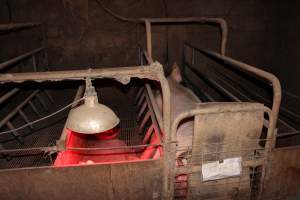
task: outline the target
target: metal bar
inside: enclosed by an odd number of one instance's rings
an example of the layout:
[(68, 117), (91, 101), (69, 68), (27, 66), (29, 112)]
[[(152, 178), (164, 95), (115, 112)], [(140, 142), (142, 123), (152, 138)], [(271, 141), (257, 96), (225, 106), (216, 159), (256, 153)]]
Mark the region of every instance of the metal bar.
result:
[[(224, 83), (222, 84), (227, 84), (228, 88), (229, 87), (240, 95), (244, 97), (248, 101), (255, 102), (255, 99), (251, 98), (244, 94), (239, 90), (230, 84), (229, 84), (220, 76), (216, 76), (217, 79), (222, 80), (220, 81)], [(248, 90), (246, 91), (257, 97), (261, 99), (259, 100), (266, 101), (263, 103), (267, 104), (271, 104), (271, 102), (263, 97), (257, 94), (258, 93), (253, 93), (252, 91)], [(296, 131), (296, 129), (283, 120), (279, 118), (278, 119), (278, 124), (280, 123), (292, 130), (295, 131)], [(225, 75), (226, 78), (232, 81), (233, 81), (232, 79)], [(280, 110), (284, 111), (284, 108), (281, 107)], [(243, 90), (244, 88), (244, 87), (240, 85), (239, 85)], [(220, 72), (216, 71), (216, 72), (220, 74)], [(293, 116), (296, 117), (298, 116)]]
[(148, 55), (151, 59), (152, 57), (152, 39), (151, 26), (151, 22), (150, 24), (149, 20), (145, 20), (146, 36), (147, 49)]
[(39, 72), (31, 73), (33, 72), (19, 73), (14, 73), (0, 74), (0, 83), (11, 82), (16, 82), (18, 83), (26, 81), (36, 81), (40, 82), (47, 81), (73, 80), (83, 80), (87, 78), (112, 78), (117, 80), (123, 83), (128, 83), (130, 77), (147, 78), (154, 80), (159, 80), (163, 74), (162, 66), (157, 62), (150, 65), (144, 66), (125, 67), (121, 67), (109, 68), (99, 67), (92, 69), (80, 70), (58, 71)]
[(191, 66), (187, 63), (186, 64), (196, 75), (200, 77), (211, 85), (216, 89), (220, 91), (223, 94), (229, 98), (234, 101), (242, 101), (238, 98), (233, 94), (217, 82), (207, 77), (200, 72), (195, 69), (195, 68)]
[[(30, 123), (30, 121), (26, 114), (20, 109), (19, 111), (18, 111), (20, 115), (26, 123)], [(29, 128), (34, 129), (34, 127), (32, 124), (28, 126), (31, 127)]]
[[(16, 131), (14, 131), (11, 133), (20, 144), (22, 144), (25, 142), (22, 140), (22, 136)], [(14, 130), (15, 128), (11, 122), (9, 120), (6, 124), (7, 126), (10, 130)]]
[(0, 154), (3, 153), (3, 154), (12, 153), (19, 152), (17, 153), (32, 151), (37, 151), (46, 152), (55, 151), (55, 146), (51, 146), (53, 147), (35, 147), (31, 148), (15, 149), (0, 149)]
[(280, 138), (290, 136), (299, 135), (300, 133), (300, 131), (293, 131), (291, 132), (281, 133), (277, 134), (277, 138)]
[[(170, 90), (169, 84), (167, 80), (164, 75), (164, 71), (161, 71), (162, 76), (160, 80), (159, 79), (161, 86), (162, 92), (163, 106), (164, 110), (162, 119), (164, 138), (163, 145), (164, 143), (164, 151), (168, 152), (176, 148), (171, 142), (171, 134), (170, 130), (171, 120)], [(165, 154), (163, 158), (163, 166), (164, 164), (163, 171), (163, 199), (172, 199), (173, 191), (173, 181), (169, 181), (174, 179), (174, 177), (172, 173), (171, 173), (169, 169), (173, 167), (174, 165), (173, 161), (175, 157), (175, 155), (173, 155)], [(147, 61), (150, 65), (154, 64), (152, 57), (151, 56), (150, 57), (148, 52), (144, 51), (144, 54)], [(147, 38), (147, 49), (149, 44), (152, 45)], [(150, 35), (151, 37), (151, 33), (150, 31)]]
[(32, 58), (33, 70), (35, 72), (39, 71), (37, 70), (36, 59), (35, 55), (32, 55)]
[(151, 115), (150, 111), (148, 111), (145, 115), (141, 124), (139, 127), (139, 133), (141, 133), (148, 120), (150, 119)]
[(28, 103), (32, 109), (36, 114), (37, 115), (40, 117), (41, 117), (41, 114), (40, 113), (32, 101), (30, 101), (32, 100), (28, 101)]
[(43, 99), (40, 94), (38, 94), (36, 95), (38, 100), (47, 112), (49, 109), (47, 105)]
[(138, 90), (138, 91), (135, 98), (135, 102), (137, 103), (139, 99), (143, 92), (144, 88), (142, 87), (141, 86)]
[[(220, 72), (216, 71), (216, 72), (224, 77), (224, 76), (229, 80), (235, 83), (239, 84), (239, 87), (244, 90), (251, 94), (254, 98), (258, 99), (265, 102), (267, 104), (272, 104), (272, 102), (261, 95), (260, 95), (256, 92), (254, 92), (247, 87), (248, 86), (244, 87), (244, 86), (240, 84), (240, 81), (235, 80), (225, 74), (220, 74)], [(300, 119), (300, 115), (297, 114), (282, 106), (280, 108), (280, 112), (284, 115), (291, 119), (296, 118)], [(219, 77), (218, 75), (217, 78), (221, 79), (220, 75)], [(233, 88), (231, 85), (229, 86)], [(281, 92), (285, 93), (284, 91)], [(227, 82), (224, 80), (223, 80), (223, 81)], [(242, 93), (240, 92), (239, 92), (240, 94)], [(238, 90), (237, 88), (236, 90)], [(243, 96), (245, 96), (244, 94)]]
[[(151, 147), (149, 146), (155, 147), (162, 146), (162, 144), (146, 144), (144, 145), (140, 145), (126, 146), (122, 146), (106, 147), (108, 148), (102, 147), (98, 147), (100, 148), (94, 147), (89, 148), (75, 147), (69, 147), (65, 150), (72, 150), (85, 151), (85, 150), (89, 151), (104, 150), (121, 149), (131, 149), (138, 148)], [(97, 153), (98, 155), (98, 152)]]
[(145, 99), (145, 93), (143, 93), (140, 98), (137, 104), (137, 105), (138, 110), (144, 101)]
[(157, 121), (159, 125), (160, 129), (162, 129), (163, 125), (162, 113), (161, 112), (159, 109), (156, 101), (151, 88), (149, 84), (146, 84), (146, 89), (150, 102), (148, 103), (151, 103), (152, 108), (155, 114)]
[[(161, 130), (163, 127), (163, 120), (162, 113), (160, 112), (156, 102), (151, 88), (149, 84), (146, 83), (145, 85), (146, 91), (150, 99), (150, 102), (152, 106), (154, 112), (156, 116), (156, 118), (160, 128)], [(153, 62), (152, 57), (145, 51), (143, 52), (148, 63), (152, 64)], [(146, 22), (146, 26), (147, 24), (149, 25), (147, 21)], [(146, 27), (147, 29), (147, 26)], [(151, 38), (151, 35), (150, 36)]]
[(5, 117), (5, 118), (0, 121), (0, 128), (4, 125), (16, 114), (35, 96), (39, 91), (40, 90), (36, 90), (33, 92), (22, 102), (14, 109), (8, 114)]
[(33, 55), (34, 54), (35, 54), (43, 50), (44, 48), (45, 47), (41, 47), (37, 49), (36, 49), (21, 55), (11, 59), (2, 63), (0, 63), (0, 70), (1, 70), (7, 67), (20, 61)]
[(15, 88), (13, 89), (0, 97), (0, 105), (2, 103), (11, 97), (15, 94), (20, 90), (19, 88)]
[(228, 28), (227, 23), (224, 19), (220, 18), (197, 17), (196, 17), (188, 17), (184, 18), (145, 18), (144, 21), (146, 27), (147, 45), (147, 49), (149, 57), (152, 58), (152, 49), (151, 28), (151, 24), (158, 23), (199, 23), (216, 24), (220, 27), (221, 33), (221, 44), (220, 51), (222, 55), (225, 55), (226, 51), (226, 47), (228, 35)]
[(154, 130), (154, 128), (153, 123), (148, 129), (146, 132), (145, 136), (143, 140), (142, 144), (145, 145), (149, 139), (151, 135)]
[(141, 108), (137, 116), (137, 119), (139, 122), (140, 118), (144, 112), (147, 106), (147, 102), (144, 102), (144, 103)]
[[(232, 66), (251, 73), (256, 75), (267, 80), (272, 84), (273, 88), (273, 97), (272, 110), (272, 114), (275, 120), (275, 127), (278, 118), (279, 108), (280, 110), (281, 97), (282, 95), (280, 82), (276, 76), (270, 73), (257, 68), (241, 62), (231, 58), (224, 56), (212, 51), (200, 49), (193, 46), (192, 47), (194, 48), (205, 55), (221, 60), (228, 64)], [(272, 128), (275, 129), (275, 128), (276, 127)]]
[(53, 104), (54, 102), (54, 100), (52, 96), (48, 91), (45, 90), (43, 91), (45, 94), (49, 99)]
[(30, 22), (28, 23), (14, 23), (4, 24), (0, 24), (0, 31), (9, 31), (16, 30), (20, 29), (29, 28), (35, 27), (41, 25), (41, 23), (38, 23)]
[[(192, 67), (187, 63), (185, 64), (197, 75), (206, 80), (222, 93), (224, 94), (232, 100), (233, 100), (237, 102), (242, 102), (242, 100), (226, 89), (218, 83), (215, 81), (206, 77), (199, 72), (194, 68)], [(248, 98), (250, 97), (246, 96), (237, 89), (230, 85), (227, 85), (231, 88), (245, 98), (249, 101), (253, 102), (255, 100)], [(282, 123), (285, 126), (294, 131), (296, 130), (296, 129), (283, 120), (279, 118), (278, 117), (278, 122)], [(222, 78), (217, 76), (216, 78), (220, 79)], [(225, 84), (227, 84), (226, 81)]]
[[(154, 128), (156, 134), (160, 141), (161, 143), (163, 140), (161, 134), (162, 133), (161, 130), (163, 125), (161, 120), (160, 122), (159, 122), (154, 110), (154, 108), (150, 99), (150, 98), (149, 94), (146, 94), (146, 100), (149, 106), (148, 105), (149, 111), (147, 112), (150, 112), (150, 116), (152, 121), (152, 124)], [(156, 103), (155, 101), (154, 103)]]

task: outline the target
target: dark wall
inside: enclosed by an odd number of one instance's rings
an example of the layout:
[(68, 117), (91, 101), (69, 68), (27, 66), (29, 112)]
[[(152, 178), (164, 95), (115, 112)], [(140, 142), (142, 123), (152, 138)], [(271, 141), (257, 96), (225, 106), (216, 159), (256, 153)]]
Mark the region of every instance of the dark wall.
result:
[[(253, 0), (242, 1), (238, 0), (212, 0), (208, 1), (202, 0), (164, 0), (137, 0), (128, 0), (124, 1), (116, 0), (104, 0), (105, 5), (115, 12), (123, 16), (134, 18), (141, 17), (176, 17), (193, 16), (224, 17), (229, 23), (229, 37), (227, 55), (256, 66), (260, 67), (276, 74), (281, 80), (283, 87), (292, 92), (300, 94), (298, 87), (300, 71), (299, 44), (300, 23), (299, 16), (300, 5), (299, 1), (285, 1)], [(92, 66), (124, 66), (137, 64), (137, 44), (144, 41), (144, 27), (133, 23), (120, 22), (105, 12), (95, 0), (5, 0), (0, 0), (0, 22), (4, 23), (10, 20), (14, 22), (39, 21), (45, 23), (45, 35), (49, 56), (49, 62), (53, 69), (76, 68), (84, 68)], [(183, 39), (188, 39), (200, 47), (205, 47), (217, 49), (219, 37), (217, 28), (206, 26), (201, 27), (193, 26), (173, 26), (168, 28), (168, 53), (169, 63), (180, 61), (181, 47)], [(7, 51), (8, 47), (19, 49), (18, 53), (38, 46), (41, 39), (37, 40), (40, 30), (32, 30), (34, 33), (31, 41), (29, 32), (24, 31), (10, 40), (4, 35), (0, 35), (1, 49), (1, 58), (12, 56), (16, 51)], [(153, 30), (154, 48), (154, 56), (163, 63), (167, 62), (166, 45), (166, 27), (157, 25)], [(12, 12), (7, 12), (9, 7)]]

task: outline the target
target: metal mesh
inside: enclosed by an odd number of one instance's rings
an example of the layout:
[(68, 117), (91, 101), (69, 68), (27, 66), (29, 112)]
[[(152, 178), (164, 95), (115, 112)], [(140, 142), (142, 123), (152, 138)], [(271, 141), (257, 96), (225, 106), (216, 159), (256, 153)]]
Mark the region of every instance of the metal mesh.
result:
[[(261, 181), (263, 160), (266, 159), (265, 149), (257, 144), (257, 148), (253, 148), (253, 143), (258, 144), (266, 140), (250, 140), (241, 142), (235, 141), (224, 143), (204, 144), (200, 146), (193, 146), (177, 148), (177, 152), (188, 152), (180, 156), (177, 161), (177, 174), (174, 181), (174, 199), (210, 199), (217, 200), (222, 199), (226, 200), (231, 199), (256, 199), (259, 193), (259, 188)], [(221, 163), (228, 158), (234, 158), (236, 157), (240, 157), (242, 161), (242, 170), (239, 176), (229, 176), (226, 178), (219, 178), (221, 179), (203, 181), (202, 166), (208, 163), (217, 162)], [(192, 154), (193, 148), (204, 149), (198, 154)], [(220, 146), (233, 146), (232, 150), (227, 148), (225, 151), (220, 150)], [(216, 151), (207, 151), (207, 146), (214, 146)], [(179, 163), (178, 160), (185, 160)]]
[[(60, 113), (54, 117), (53, 117), (34, 125), (34, 129), (28, 128), (22, 130), (18, 133), (21, 135), (22, 143), (18, 142), (12, 135), (8, 134), (4, 137), (0, 137), (1, 139), (2, 150), (10, 149), (14, 149), (14, 152), (4, 153), (0, 156), (0, 169), (18, 168), (27, 167), (47, 166), (52, 165), (55, 158), (55, 154), (51, 155), (35, 148), (41, 147), (54, 146), (57, 140), (60, 136), (65, 123), (68, 111)], [(130, 95), (128, 92), (123, 92), (120, 88), (110, 87), (98, 88), (98, 94), (101, 94), (99, 100), (114, 110), (121, 120), (120, 125), (121, 131), (118, 138), (123, 141), (129, 146), (140, 145), (144, 135), (138, 134), (138, 126), (136, 120), (136, 111)], [(49, 110), (45, 111), (39, 104), (35, 102), (36, 107), (40, 111), (42, 116), (44, 116), (57, 110), (67, 103), (72, 99), (74, 92), (68, 92), (66, 95), (66, 91), (60, 90), (54, 92), (54, 99), (60, 99), (60, 101), (53, 104), (48, 101)], [(28, 115), (31, 121), (32, 121), (40, 117), (33, 113), (29, 106), (22, 110)], [(20, 116), (16, 116), (12, 122), (17, 127), (24, 124), (24, 122)], [(27, 150), (22, 150), (20, 149), (29, 149)]]

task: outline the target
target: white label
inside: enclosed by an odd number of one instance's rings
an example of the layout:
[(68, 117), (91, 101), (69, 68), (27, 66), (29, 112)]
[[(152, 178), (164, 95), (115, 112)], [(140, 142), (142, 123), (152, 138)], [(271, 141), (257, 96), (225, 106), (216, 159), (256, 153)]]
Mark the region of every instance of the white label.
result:
[(240, 157), (235, 157), (237, 158), (232, 158), (224, 159), (222, 163), (221, 163), (218, 161), (205, 164), (202, 165), (202, 171), (203, 181), (216, 180), (231, 177), (235, 176), (239, 176), (241, 173), (242, 168), (241, 166), (242, 158)]

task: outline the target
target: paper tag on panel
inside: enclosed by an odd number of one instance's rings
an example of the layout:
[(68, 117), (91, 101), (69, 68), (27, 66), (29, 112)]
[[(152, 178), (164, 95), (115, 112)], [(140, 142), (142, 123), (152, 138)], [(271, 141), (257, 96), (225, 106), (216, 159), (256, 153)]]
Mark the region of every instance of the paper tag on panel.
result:
[(218, 161), (205, 164), (202, 165), (202, 173), (203, 181), (217, 180), (220, 179), (232, 177), (240, 175), (242, 170), (242, 158), (240, 157), (235, 157), (237, 158), (232, 158), (224, 159), (222, 163), (221, 163)]

